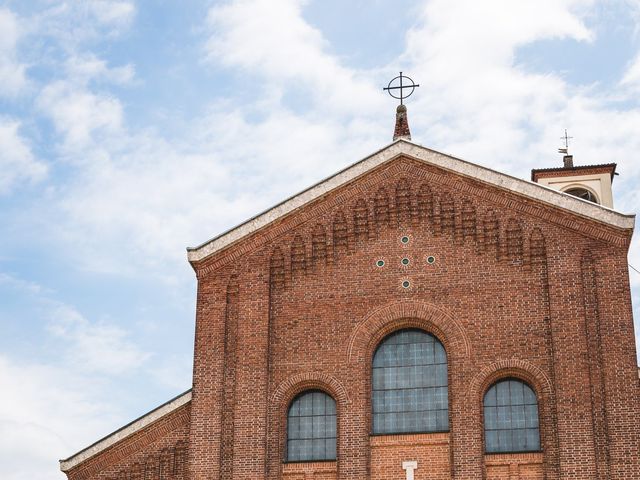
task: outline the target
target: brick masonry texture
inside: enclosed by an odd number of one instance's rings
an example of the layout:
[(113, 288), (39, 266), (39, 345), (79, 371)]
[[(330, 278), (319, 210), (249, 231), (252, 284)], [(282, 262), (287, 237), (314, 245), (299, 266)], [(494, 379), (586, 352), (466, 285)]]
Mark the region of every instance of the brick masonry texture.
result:
[[(69, 479), (189, 478), (194, 480), (245, 479), (403, 479), (402, 461), (418, 460), (415, 479), (640, 479), (640, 385), (638, 381), (626, 255), (631, 232), (599, 223), (401, 156), (194, 265), (198, 279), (193, 396), (180, 421), (156, 436), (149, 434), (167, 421), (167, 417), (69, 471)], [(450, 431), (445, 433), (371, 436), (371, 361), (376, 346), (389, 332), (408, 327), (424, 329), (442, 341), (448, 357)], [(518, 377), (533, 387), (538, 399), (542, 452), (484, 455), (482, 400), (485, 391), (499, 378)], [(332, 395), (338, 407), (337, 462), (284, 463), (287, 407), (295, 395), (308, 389), (320, 389)], [(187, 471), (181, 476), (134, 476), (134, 465), (178, 444), (187, 446)]]
[(172, 412), (146, 428), (136, 433), (77, 466), (68, 473), (69, 480), (86, 480), (90, 479), (119, 480), (187, 480), (187, 459), (190, 416), (190, 403)]

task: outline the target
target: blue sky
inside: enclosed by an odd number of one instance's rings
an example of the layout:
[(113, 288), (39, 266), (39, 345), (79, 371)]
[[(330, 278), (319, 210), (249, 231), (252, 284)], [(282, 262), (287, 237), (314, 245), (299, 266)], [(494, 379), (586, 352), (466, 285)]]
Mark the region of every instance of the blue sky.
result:
[[(564, 127), (575, 137), (571, 148), (577, 164), (617, 162), (620, 175), (614, 183), (615, 207), (626, 213), (637, 212), (640, 204), (640, 102), (640, 0), (520, 0), (396, 0), (241, 0), (235, 1), (35, 0), (0, 2), (0, 347), (0, 455), (5, 479), (61, 479), (56, 462), (190, 387), (194, 318), (195, 280), (184, 249), (198, 244), (387, 144), (391, 140), (395, 103), (380, 89), (401, 69), (422, 85), (408, 103), (413, 139), (419, 143), (525, 179), (531, 168), (561, 165), (557, 150)], [(640, 270), (640, 242), (635, 237), (629, 261)], [(640, 305), (640, 274), (631, 272), (635, 306)]]

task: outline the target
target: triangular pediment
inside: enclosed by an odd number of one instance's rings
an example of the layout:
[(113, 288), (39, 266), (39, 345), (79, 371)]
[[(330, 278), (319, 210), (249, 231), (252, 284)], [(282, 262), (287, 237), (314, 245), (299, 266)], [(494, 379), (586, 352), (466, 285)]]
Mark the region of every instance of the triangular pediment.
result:
[(400, 139), (328, 178), (291, 197), (234, 228), (196, 247), (188, 248), (188, 260), (194, 264), (263, 229), (333, 191), (354, 181), (382, 165), (401, 157), (407, 158), (442, 169), (458, 176), (465, 177), (531, 201), (537, 202), (542, 206), (550, 206), (577, 219), (590, 221), (603, 226), (624, 230), (630, 230), (634, 228), (635, 215), (624, 214), (596, 204), (591, 203), (533, 182), (515, 177), (438, 152), (403, 139)]

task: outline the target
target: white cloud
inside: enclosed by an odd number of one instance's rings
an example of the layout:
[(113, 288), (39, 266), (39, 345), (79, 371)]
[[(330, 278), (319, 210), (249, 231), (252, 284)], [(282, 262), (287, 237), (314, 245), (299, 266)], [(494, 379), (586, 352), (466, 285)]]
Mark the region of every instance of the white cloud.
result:
[(102, 87), (109, 84), (128, 85), (134, 81), (135, 71), (132, 64), (116, 67), (108, 67), (107, 62), (91, 54), (75, 54), (69, 56), (65, 64), (66, 78), (52, 82), (43, 88), (36, 100), (37, 105), (42, 113), (51, 119), (57, 131), (63, 135), (65, 152), (72, 155), (81, 152), (98, 138), (103, 140), (122, 133), (124, 111), (120, 100), (105, 90), (97, 92), (90, 88), (95, 84)]
[[(258, 126), (244, 120), (250, 116), (246, 109), (236, 109), (240, 116), (233, 116), (215, 136), (220, 143), (236, 144), (237, 150), (228, 149), (239, 162), (259, 158), (251, 167), (269, 178), (269, 170), (287, 168), (297, 172), (305, 168), (292, 159), (303, 158), (313, 169), (315, 156), (328, 158), (343, 151), (346, 155), (354, 144), (369, 145), (365, 130), (350, 129), (344, 115), (350, 111), (374, 132), (378, 147), (386, 131), (390, 131), (392, 112), (380, 108), (379, 93), (369, 82), (376, 79), (381, 69), (408, 71), (423, 86), (409, 103), (410, 122), (415, 140), (482, 164), (526, 178), (530, 169), (560, 164), (555, 152), (562, 130), (567, 127), (577, 139), (572, 149), (578, 164), (617, 162), (621, 177), (616, 178), (616, 208), (631, 213), (640, 207), (637, 186), (640, 182), (640, 165), (632, 157), (640, 148), (640, 138), (635, 131), (640, 123), (640, 110), (628, 104), (622, 108), (619, 100), (629, 98), (626, 89), (640, 85), (640, 57), (635, 58), (621, 81), (622, 90), (604, 91), (599, 85), (571, 85), (560, 72), (537, 71), (518, 57), (519, 48), (547, 39), (580, 41), (586, 46), (598, 40), (585, 22), (599, 7), (593, 0), (529, 0), (523, 1), (425, 0), (416, 26), (408, 32), (406, 51), (392, 64), (366, 73), (342, 66), (337, 58), (327, 53), (329, 47), (321, 33), (305, 22), (301, 11), (306, 2), (293, 0), (274, 1), (240, 0), (212, 8), (207, 19), (210, 35), (207, 45), (208, 60), (261, 79), (265, 92), (304, 89), (304, 95), (315, 101), (303, 114), (287, 114), (278, 95), (272, 95), (270, 108), (281, 121), (269, 135), (260, 136), (262, 131), (269, 131), (270, 115)], [(269, 137), (291, 130), (285, 153)], [(616, 7), (637, 15), (638, 3), (616, 2)], [(309, 141), (306, 128), (314, 128), (323, 135), (322, 141)], [(632, 261), (638, 255), (640, 241), (636, 235), (631, 248)], [(310, 150), (300, 157), (290, 152), (307, 144)], [(640, 288), (639, 278), (631, 278), (635, 289)], [(252, 145), (265, 147), (252, 152)], [(255, 142), (242, 141), (250, 136)]]
[(108, 136), (117, 132), (121, 129), (123, 112), (120, 101), (116, 98), (107, 94), (95, 94), (80, 85), (71, 82), (57, 81), (45, 87), (37, 101), (43, 112), (51, 118), (57, 131), (63, 135), (66, 149), (77, 152), (81, 151), (92, 142), (94, 135)]
[(26, 84), (25, 70), (26, 66), (16, 60), (16, 46), (21, 34), (20, 26), (17, 17), (8, 8), (0, 8), (0, 86), (0, 96), (12, 97), (22, 91)]
[(302, 7), (308, 2), (301, 0), (241, 0), (210, 8), (206, 23), (211, 34), (206, 44), (206, 53), (210, 61), (218, 61), (229, 67), (250, 71), (280, 82), (287, 81), (287, 88), (304, 90), (306, 95), (316, 100), (315, 108), (322, 110), (328, 107), (336, 114), (340, 112), (355, 115), (366, 115), (381, 108), (386, 103), (379, 91), (362, 72), (342, 66), (337, 59), (324, 51), (328, 45), (321, 32), (309, 25), (302, 17)]
[(29, 34), (38, 38), (44, 38), (53, 42), (67, 52), (83, 52), (96, 41), (102, 41), (121, 36), (129, 30), (134, 21), (136, 12), (135, 3), (131, 1), (115, 0), (66, 0), (62, 2), (41, 1), (34, 9), (39, 12), (32, 16), (28, 25)]
[(110, 68), (105, 60), (99, 58), (92, 54), (71, 56), (66, 63), (66, 68), (69, 80), (81, 85), (85, 85), (91, 80), (97, 80), (102, 83), (111, 83), (119, 85), (128, 85), (134, 80), (135, 72), (135, 67), (131, 64), (118, 67)]
[[(133, 411), (137, 413), (148, 406), (148, 402), (139, 403), (139, 390), (153, 387), (153, 380), (160, 382), (155, 370), (146, 370), (148, 354), (142, 351), (128, 336), (128, 332), (113, 322), (90, 322), (74, 308), (52, 298), (53, 292), (42, 285), (7, 274), (0, 274), (0, 285), (16, 298), (21, 298), (48, 320), (47, 330), (39, 330), (37, 321), (25, 320), (31, 316), (25, 313), (19, 328), (29, 329), (29, 340), (20, 339), (16, 342), (29, 343), (17, 351), (28, 351), (26, 359), (14, 354), (0, 353), (0, 459), (3, 465), (2, 479), (15, 480), (43, 479), (49, 480), (66, 478), (59, 470), (58, 459), (65, 458), (137, 416), (130, 411), (124, 413), (126, 403), (134, 404)], [(183, 389), (188, 376), (176, 391)], [(126, 384), (130, 378), (136, 379), (133, 383)]]
[[(593, 36), (573, 10), (580, 5), (582, 9), (592, 2), (525, 1), (513, 2), (498, 0), (483, 2), (433, 0), (424, 4), (421, 23), (409, 32), (404, 60), (412, 63), (411, 70), (424, 86), (410, 106), (410, 111), (422, 111), (416, 130), (423, 129), (431, 144), (478, 162), (492, 162), (493, 167), (526, 176), (526, 170), (512, 171), (508, 152), (517, 152), (520, 164), (524, 153), (527, 163), (544, 155), (541, 145), (535, 145), (547, 127), (559, 131), (565, 126), (563, 114), (570, 96), (565, 81), (556, 74), (528, 72), (526, 66), (515, 63), (517, 49), (523, 45), (550, 38), (570, 38), (580, 41), (591, 41)], [(555, 142), (545, 147), (553, 153)], [(578, 95), (582, 89), (574, 86)]]
[(130, 374), (143, 365), (150, 355), (142, 351), (132, 342), (127, 339), (128, 335), (126, 331), (113, 323), (101, 322), (90, 322), (75, 309), (66, 304), (51, 305), (51, 320), (48, 327), (49, 332), (65, 342), (66, 362), (76, 371), (98, 373), (104, 375), (117, 375)]
[(181, 354), (179, 355), (172, 355), (158, 359), (156, 363), (149, 369), (150, 373), (159, 385), (163, 385), (175, 392), (184, 391), (191, 374), (193, 363), (193, 357), (189, 354)]
[(621, 82), (622, 85), (636, 89), (640, 88), (640, 54), (638, 54), (630, 63), (627, 70), (622, 79)]
[(5, 194), (9, 192), (17, 185), (23, 182), (35, 182), (44, 178), (47, 173), (47, 166), (35, 158), (26, 139), (20, 135), (19, 130), (21, 125), (19, 121), (4, 117), (0, 117), (0, 194)]
[(0, 284), (25, 293), (32, 294), (40, 294), (46, 290), (38, 283), (21, 279), (14, 276), (6, 273), (0, 272)]
[[(304, 1), (240, 0), (211, 8), (206, 21), (208, 65), (259, 79), (258, 101), (250, 105), (237, 96), (210, 106), (209, 114), (188, 120), (182, 139), (153, 127), (139, 131), (129, 127), (123, 101), (107, 91), (110, 84), (130, 85), (137, 74), (132, 64), (114, 68), (86, 48), (86, 39), (102, 39), (130, 28), (136, 12), (132, 2), (82, 1), (60, 2), (46, 12), (40, 25), (68, 48), (68, 58), (59, 64), (60, 76), (44, 88), (38, 98), (39, 111), (51, 119), (61, 139), (59, 153), (72, 167), (39, 209), (50, 222), (47, 238), (53, 251), (55, 239), (73, 255), (74, 265), (113, 273), (163, 276), (182, 283), (193, 278), (184, 258), (184, 247), (203, 241), (380, 147), (391, 138), (394, 110), (380, 90), (379, 79), (400, 69), (409, 72), (422, 86), (408, 104), (414, 140), (525, 178), (529, 168), (549, 166), (561, 160), (554, 155), (561, 133), (566, 126), (576, 138), (574, 149), (577, 163), (618, 161), (621, 176), (616, 178), (616, 206), (625, 212), (639, 209), (640, 166), (632, 158), (640, 148), (640, 111), (610, 102), (626, 92), (603, 92), (593, 85), (571, 85), (559, 72), (539, 72), (518, 60), (518, 48), (545, 39), (571, 39), (585, 44), (598, 40), (585, 24), (594, 1), (514, 1), (434, 0), (427, 2), (406, 38), (406, 52), (390, 65), (380, 65), (369, 71), (354, 69), (332, 54), (323, 33), (304, 20)], [(65, 456), (110, 430), (116, 417), (104, 404), (117, 404), (109, 395), (101, 398), (92, 379), (123, 380), (132, 371), (174, 389), (182, 389), (191, 357), (176, 355), (153, 359), (136, 343), (120, 319), (90, 320), (73, 307), (51, 301), (47, 340), (55, 339), (62, 347), (55, 365), (17, 362), (0, 355), (0, 455), (5, 479), (60, 478), (53, 456)], [(21, 168), (0, 168), (0, 192), (8, 169), (14, 176), (4, 182), (12, 187), (22, 181), (42, 179), (44, 166), (35, 160), (16, 120), (0, 120), (0, 156), (9, 151), (19, 160), (1, 160)], [(0, 52), (13, 51), (20, 34), (15, 18), (0, 9)], [(0, 274), (0, 283), (40, 295), (40, 286)], [(301, 91), (308, 104), (294, 111), (286, 106), (285, 92)], [(620, 85), (627, 90), (639, 80), (632, 64)], [(640, 268), (640, 236), (635, 237), (629, 261)], [(639, 299), (640, 275), (631, 273), (635, 301)], [(12, 55), (9, 64), (24, 72)]]
[(84, 444), (89, 444), (110, 428), (117, 421), (113, 406), (108, 406), (107, 400), (98, 400), (89, 393), (96, 388), (90, 378), (77, 376), (75, 372), (56, 367), (33, 363), (18, 363), (0, 354), (0, 383), (3, 387), (0, 397), (0, 460), (3, 465), (3, 478), (8, 480), (53, 479), (59, 480), (64, 477), (59, 471), (57, 461)]
[[(210, 32), (206, 50), (209, 60), (262, 78), (263, 98), (251, 106), (231, 101), (213, 105), (209, 116), (192, 119), (187, 137), (171, 141), (161, 131), (129, 132), (124, 124), (124, 113), (118, 100), (84, 86), (73, 89), (68, 84), (54, 84), (45, 89), (43, 102), (67, 140), (66, 154), (82, 166), (55, 203), (62, 213), (61, 232), (74, 249), (86, 249), (90, 269), (130, 272), (138, 265), (153, 266), (171, 277), (176, 265), (184, 265), (184, 247), (204, 240), (379, 147), (391, 134), (393, 115), (378, 88), (360, 72), (343, 66), (327, 52), (327, 41), (302, 18), (302, 1), (240, 0), (212, 8), (206, 21)], [(607, 133), (618, 127), (629, 137), (638, 113), (608, 108), (607, 99), (585, 86), (570, 86), (558, 75), (528, 72), (524, 66), (515, 64), (515, 53), (521, 45), (548, 38), (569, 38), (590, 43), (594, 37), (582, 20), (592, 2), (486, 2), (434, 0), (425, 4), (420, 23), (408, 34), (407, 49), (402, 59), (424, 86), (408, 107), (415, 139), (471, 160), (526, 177), (530, 167), (551, 166), (561, 130), (568, 125), (583, 143), (577, 162), (608, 161), (635, 144), (628, 138), (619, 144)], [(317, 102), (303, 112), (294, 113), (282, 104), (282, 81), (291, 89), (303, 83)], [(93, 57), (75, 61), (70, 70), (81, 76), (104, 74), (106, 63)]]
[(133, 2), (116, 0), (92, 0), (87, 2), (87, 6), (98, 21), (103, 24), (121, 26), (129, 26), (135, 15), (136, 10)]

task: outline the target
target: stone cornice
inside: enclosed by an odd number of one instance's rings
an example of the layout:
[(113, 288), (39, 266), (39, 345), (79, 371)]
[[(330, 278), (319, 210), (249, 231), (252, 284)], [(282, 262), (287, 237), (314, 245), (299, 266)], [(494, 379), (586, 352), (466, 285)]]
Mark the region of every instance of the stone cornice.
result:
[(67, 472), (87, 460), (102, 452), (108, 448), (152, 424), (191, 401), (192, 394), (191, 389), (142, 416), (125, 426), (108, 435), (95, 443), (70, 457), (64, 460), (60, 460), (60, 468), (63, 472)]

